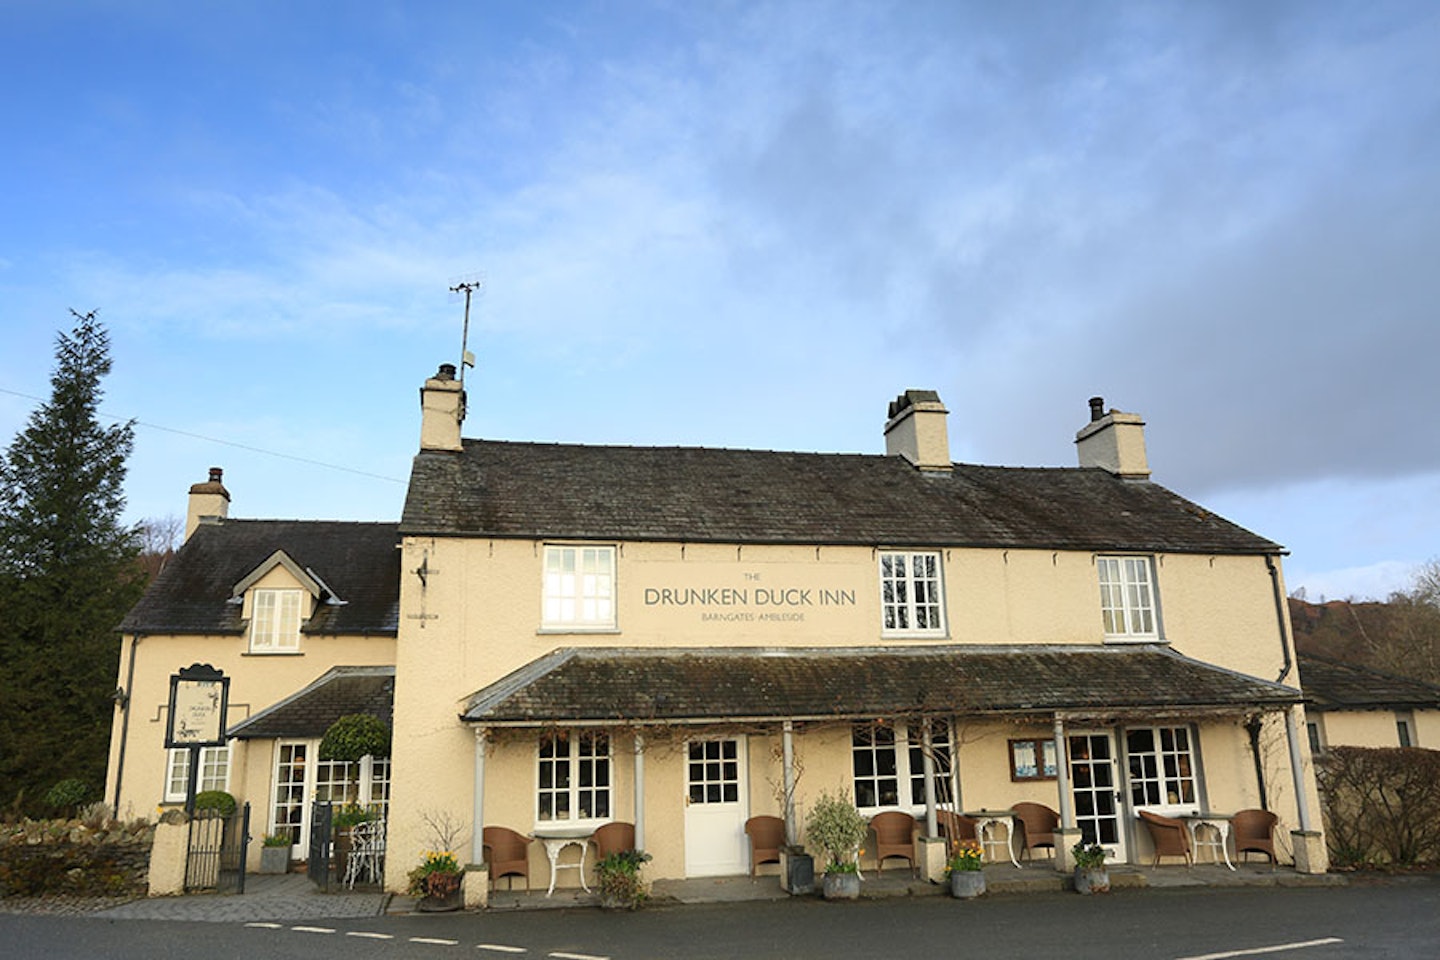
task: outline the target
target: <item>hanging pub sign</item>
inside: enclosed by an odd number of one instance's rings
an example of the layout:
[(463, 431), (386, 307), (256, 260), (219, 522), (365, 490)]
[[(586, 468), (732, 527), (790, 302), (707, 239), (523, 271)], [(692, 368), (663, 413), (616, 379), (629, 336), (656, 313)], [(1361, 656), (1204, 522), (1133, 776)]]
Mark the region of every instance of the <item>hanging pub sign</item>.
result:
[(209, 664), (196, 663), (171, 676), (168, 721), (165, 744), (166, 748), (220, 746), (225, 744), (225, 720), (228, 703), (229, 678)]

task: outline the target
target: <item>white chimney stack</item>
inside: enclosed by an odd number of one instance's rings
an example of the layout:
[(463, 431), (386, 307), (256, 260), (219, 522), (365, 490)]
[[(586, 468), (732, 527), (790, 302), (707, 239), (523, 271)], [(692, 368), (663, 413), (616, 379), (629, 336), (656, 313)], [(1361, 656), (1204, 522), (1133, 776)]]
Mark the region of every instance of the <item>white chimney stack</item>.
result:
[(465, 395), (462, 385), (456, 378), (456, 367), (452, 364), (441, 364), (435, 376), (426, 380), (420, 392), (422, 412), (421, 441), (420, 446), (422, 450), (439, 450), (458, 451), (462, 450), (461, 435), (461, 424), (465, 416)]
[(908, 390), (889, 405), (887, 422), (884, 429), (887, 455), (903, 457), (922, 471), (950, 471), (954, 469), (950, 458), (946, 420), (948, 413), (936, 392), (929, 390)]
[(228, 514), (230, 495), (222, 483), (223, 471), (221, 467), (212, 467), (209, 471), (209, 478), (207, 482), (192, 485), (189, 490), (185, 535), (187, 541), (201, 523), (225, 518)]
[(1090, 398), (1091, 422), (1077, 432), (1076, 441), (1080, 467), (1100, 467), (1122, 478), (1142, 480), (1150, 477), (1144, 431), (1145, 424), (1139, 415), (1113, 409), (1105, 412), (1103, 397)]

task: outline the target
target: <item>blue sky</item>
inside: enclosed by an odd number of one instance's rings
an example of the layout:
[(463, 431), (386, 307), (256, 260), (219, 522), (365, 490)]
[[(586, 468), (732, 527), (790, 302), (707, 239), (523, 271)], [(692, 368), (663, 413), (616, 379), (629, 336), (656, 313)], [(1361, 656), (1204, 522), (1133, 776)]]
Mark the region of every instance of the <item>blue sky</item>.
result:
[(223, 465), (235, 516), (396, 519), (418, 435), (418, 385), (458, 352), (463, 302), (448, 287), (483, 274), (486, 287), (472, 310), (469, 436), (526, 440), (881, 452), (885, 404), (904, 388), (936, 388), (949, 407), (952, 456), (979, 463), (1070, 466), (1090, 395), (1145, 417), (1154, 479), (1289, 547), (1287, 584), (1316, 596), (1383, 596), (1440, 549), (1440, 57), (1440, 7), (1425, 2), (1167, 3), (207, 3), (11, 1), (0, 5), (0, 332), (0, 438), (8, 443), (48, 387), (53, 338), (75, 310), (98, 309), (114, 345), (105, 410), (141, 421), (127, 485), (131, 520), (183, 513), (186, 487)]

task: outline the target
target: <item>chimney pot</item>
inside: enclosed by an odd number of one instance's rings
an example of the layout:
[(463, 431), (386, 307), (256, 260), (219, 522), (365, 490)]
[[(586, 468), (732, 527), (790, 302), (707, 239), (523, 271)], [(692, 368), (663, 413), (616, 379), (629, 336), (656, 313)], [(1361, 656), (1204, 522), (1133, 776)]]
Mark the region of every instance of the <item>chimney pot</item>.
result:
[(455, 380), (457, 369), (454, 364), (446, 363), (440, 365), (435, 379), (443, 381), (451, 381)]
[(1104, 415), (1104, 402), (1103, 397), (1096, 396), (1089, 399), (1090, 413), (1092, 422), (1100, 420)]
[(223, 469), (219, 467), (211, 467), (209, 470), (209, 482), (216, 483), (221, 483), (223, 479)]

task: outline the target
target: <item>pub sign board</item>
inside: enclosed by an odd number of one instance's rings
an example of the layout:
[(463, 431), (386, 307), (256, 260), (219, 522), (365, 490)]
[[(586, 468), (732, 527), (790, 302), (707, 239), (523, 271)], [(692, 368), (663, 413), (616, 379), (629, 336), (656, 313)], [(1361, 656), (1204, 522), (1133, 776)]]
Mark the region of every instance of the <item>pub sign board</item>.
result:
[(197, 663), (171, 676), (170, 695), (165, 747), (216, 747), (225, 745), (225, 721), (228, 704), (228, 691), (230, 679), (211, 665)]

